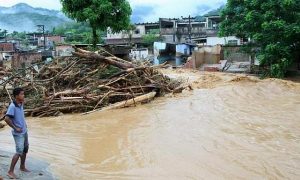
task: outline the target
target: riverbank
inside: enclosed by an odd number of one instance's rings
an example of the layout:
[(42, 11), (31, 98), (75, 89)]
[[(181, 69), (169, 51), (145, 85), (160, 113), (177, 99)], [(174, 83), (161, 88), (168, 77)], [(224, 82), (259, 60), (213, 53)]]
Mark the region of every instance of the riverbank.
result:
[[(28, 167), (31, 171), (30, 173), (26, 173), (20, 172), (19, 167), (18, 169), (19, 165), (18, 163), (16, 166), (15, 174), (17, 175), (17, 177), (23, 180), (50, 180), (55, 179), (54, 177), (48, 170), (49, 165), (47, 163), (40, 160), (35, 159), (29, 156), (27, 165)], [(12, 153), (6, 152), (0, 150), (0, 178), (1, 176), (5, 179), (3, 180), (9, 179), (7, 176), (7, 172), (9, 168), (11, 160), (11, 158), (13, 155)]]

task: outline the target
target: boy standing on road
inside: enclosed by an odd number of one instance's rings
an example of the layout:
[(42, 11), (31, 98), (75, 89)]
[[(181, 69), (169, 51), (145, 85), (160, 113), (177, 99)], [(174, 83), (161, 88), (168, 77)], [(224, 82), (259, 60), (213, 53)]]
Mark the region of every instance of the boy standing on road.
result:
[(13, 157), (12, 159), (10, 168), (8, 172), (8, 177), (12, 179), (16, 179), (17, 178), (15, 174), (14, 175), (14, 170), (15, 166), (19, 159), (20, 157), (21, 161), (20, 166), (20, 170), (24, 172), (29, 172), (31, 171), (27, 170), (25, 166), (26, 156), (28, 152), (29, 147), (27, 129), (23, 107), (24, 99), (25, 99), (24, 94), (24, 90), (21, 88), (15, 88), (13, 91), (13, 95), (15, 99), (9, 106), (9, 107), (6, 114), (5, 120), (8, 125), (12, 128), (12, 134), (15, 142), (16, 148), (16, 153)]

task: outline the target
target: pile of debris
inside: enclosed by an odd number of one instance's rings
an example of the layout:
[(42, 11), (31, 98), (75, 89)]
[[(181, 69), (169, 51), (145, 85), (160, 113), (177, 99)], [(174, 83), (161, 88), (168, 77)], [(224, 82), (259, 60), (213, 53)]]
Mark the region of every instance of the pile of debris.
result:
[(11, 73), (11, 71), (2, 67), (0, 67), (0, 78), (2, 79), (7, 76)]
[(20, 71), (11, 71), (9, 77), (0, 80), (0, 86), (4, 87), (0, 91), (0, 101), (2, 105), (0, 103), (0, 110), (4, 108), (4, 104), (8, 104), (11, 100), (10, 94), (6, 87), (24, 87), (26, 98), (26, 114), (34, 117), (55, 116), (65, 113), (88, 113), (104, 109), (123, 107), (130, 106), (153, 99), (155, 96), (159, 96), (168, 93), (177, 92), (183, 89), (180, 82), (169, 78), (160, 73), (157, 69), (162, 66), (151, 66), (146, 63), (129, 62), (116, 57), (109, 53), (103, 50), (96, 52), (92, 52), (80, 49), (76, 49), (72, 57), (57, 58), (50, 63), (37, 65), (29, 67)]

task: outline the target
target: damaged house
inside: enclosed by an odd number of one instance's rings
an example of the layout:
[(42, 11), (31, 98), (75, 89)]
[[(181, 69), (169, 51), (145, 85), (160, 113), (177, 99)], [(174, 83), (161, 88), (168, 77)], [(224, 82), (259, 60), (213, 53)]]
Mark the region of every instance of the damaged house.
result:
[(132, 30), (127, 30), (129, 31), (124, 30), (118, 33), (113, 32), (109, 27), (107, 31), (107, 36), (105, 40), (105, 43), (108, 45), (119, 45), (138, 44), (142, 44), (143, 42), (143, 36), (148, 34), (155, 33), (159, 36), (159, 23), (138, 23), (133, 27), (136, 27)]
[[(248, 39), (241, 39), (234, 36), (224, 37), (218, 37), (219, 25), (221, 21), (220, 15), (216, 14), (212, 14), (205, 16), (173, 18), (159, 18), (158, 23), (143, 23), (135, 24), (135, 29), (130, 31), (123, 31), (119, 33), (113, 33), (109, 28), (107, 32), (106, 44), (118, 46), (121, 45), (129, 45), (134, 44), (138, 47), (143, 43), (143, 36), (149, 34), (154, 34), (158, 37), (161, 37), (162, 41), (153, 43), (153, 58), (151, 58), (154, 64), (160, 64), (166, 62), (166, 61), (173, 65), (179, 66), (185, 63), (195, 50), (204, 47), (220, 45), (240, 46), (248, 41)], [(152, 54), (152, 49), (148, 50), (144, 48), (135, 48), (129, 51), (129, 56), (134, 59), (141, 60), (146, 59), (147, 53)]]
[(192, 43), (199, 44), (205, 46), (214, 46), (218, 44), (222, 45), (229, 44), (236, 45), (240, 45), (244, 42), (242, 40), (233, 36), (225, 37), (218, 37), (219, 24), (221, 21), (221, 17), (218, 15), (211, 15), (213, 16), (196, 17), (176, 18), (170, 19), (172, 18), (160, 18), (159, 22), (160, 26), (160, 34), (163, 38), (165, 43)]
[(41, 60), (42, 58), (42, 54), (37, 52), (25, 51), (21, 51), (19, 48), (16, 43), (8, 42), (2, 42), (4, 43), (0, 43), (0, 63), (2, 66), (4, 65), (10, 68), (20, 68), (23, 66), (31, 64), (32, 62), (36, 62)]

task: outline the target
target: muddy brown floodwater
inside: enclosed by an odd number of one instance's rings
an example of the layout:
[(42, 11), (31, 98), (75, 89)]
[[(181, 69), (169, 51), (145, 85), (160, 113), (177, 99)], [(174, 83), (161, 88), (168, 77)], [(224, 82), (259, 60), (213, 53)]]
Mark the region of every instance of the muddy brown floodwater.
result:
[[(263, 80), (248, 76), (213, 73), (186, 72), (182, 71), (165, 71), (172, 77), (187, 78), (195, 89), (173, 97), (160, 98), (148, 104), (136, 107), (92, 114), (87, 116), (75, 115), (69, 115), (61, 117), (37, 119), (27, 119), (30, 131), (31, 155), (40, 158), (49, 162), (51, 171), (60, 179), (135, 179), (140, 180), (197, 179), (300, 179), (300, 84), (287, 81), (271, 79)], [(2, 150), (13, 151), (13, 141), (7, 127), (0, 132), (0, 142)]]

